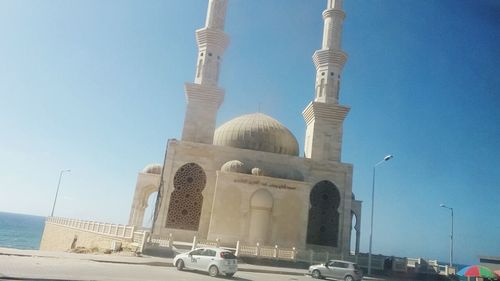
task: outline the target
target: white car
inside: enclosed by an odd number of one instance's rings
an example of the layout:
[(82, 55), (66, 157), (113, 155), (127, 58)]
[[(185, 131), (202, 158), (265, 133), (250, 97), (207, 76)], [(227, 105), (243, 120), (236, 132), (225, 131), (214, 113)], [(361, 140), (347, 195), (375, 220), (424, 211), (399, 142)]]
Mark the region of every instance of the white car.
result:
[(337, 260), (331, 260), (324, 264), (315, 265), (309, 266), (309, 274), (314, 278), (319, 279), (317, 278), (323, 279), (328, 277), (333, 278), (337, 280), (352, 281), (361, 281), (363, 278), (363, 274), (359, 266), (355, 263), (345, 261)]
[(219, 248), (210, 248), (198, 248), (185, 253), (176, 255), (173, 261), (174, 266), (179, 270), (183, 270), (184, 268), (205, 271), (207, 271), (210, 276), (216, 276), (220, 274), (224, 274), (229, 277), (231, 277), (237, 272), (237, 257), (231, 252), (227, 250)]

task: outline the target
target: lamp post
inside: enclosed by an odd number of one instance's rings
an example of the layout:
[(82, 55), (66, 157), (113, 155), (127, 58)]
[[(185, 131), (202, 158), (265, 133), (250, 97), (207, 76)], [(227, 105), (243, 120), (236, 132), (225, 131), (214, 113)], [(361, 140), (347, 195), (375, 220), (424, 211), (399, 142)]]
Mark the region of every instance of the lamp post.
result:
[(393, 158), (393, 155), (386, 155), (383, 160), (380, 161), (373, 166), (372, 190), (371, 205), (371, 218), (370, 235), (369, 246), (368, 267), (368, 274), (371, 274), (371, 266), (372, 246), (373, 226), (374, 206), (374, 199), (375, 185), (375, 181), (376, 167), (385, 162)]
[(55, 207), (57, 199), (60, 186), (62, 176), (64, 172), (71, 172), (71, 170), (67, 169), (66, 170), (62, 170), (61, 169), (59, 178), (56, 192), (55, 196), (51, 213), (51, 217), (53, 217)]
[(444, 204), (440, 204), (440, 207), (448, 209), (451, 211), (451, 226), (450, 243), (450, 267), (454, 266), (453, 265), (453, 237), (454, 221), (454, 217), (453, 208), (451, 207), (449, 207)]

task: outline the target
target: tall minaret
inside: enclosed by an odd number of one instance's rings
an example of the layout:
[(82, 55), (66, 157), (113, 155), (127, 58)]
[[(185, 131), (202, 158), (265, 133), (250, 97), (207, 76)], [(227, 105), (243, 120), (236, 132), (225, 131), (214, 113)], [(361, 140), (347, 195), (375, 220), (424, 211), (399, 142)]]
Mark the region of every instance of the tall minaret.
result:
[(347, 54), (341, 50), (341, 40), (342, 26), (345, 14), (342, 8), (343, 0), (328, 0), (328, 4), (327, 9), (323, 12), (324, 24), (324, 28), (322, 48), (314, 53), (313, 60), (316, 68), (315, 99), (304, 109), (303, 114), (306, 124), (305, 157), (317, 160), (341, 161), (342, 128), (344, 119), (350, 108), (338, 105), (341, 76), (342, 69), (347, 59)]
[(215, 127), (217, 112), (224, 99), (224, 90), (218, 87), (218, 81), (223, 54), (229, 43), (229, 38), (224, 31), (225, 18), (228, 0), (209, 0), (209, 3), (205, 27), (196, 31), (197, 44), (199, 49), (195, 79), (194, 83), (185, 83), (185, 92), (187, 100), (187, 106), (182, 136), (182, 140), (194, 142), (212, 144)]

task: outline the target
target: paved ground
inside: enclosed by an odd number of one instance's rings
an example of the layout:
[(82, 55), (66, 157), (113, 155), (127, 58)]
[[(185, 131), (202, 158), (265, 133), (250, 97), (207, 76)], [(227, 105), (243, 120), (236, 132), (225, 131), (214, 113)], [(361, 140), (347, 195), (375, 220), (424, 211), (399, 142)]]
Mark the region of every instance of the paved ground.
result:
[[(211, 278), (206, 273), (189, 271), (177, 271), (174, 267), (152, 266), (137, 264), (121, 264), (97, 262), (89, 260), (71, 259), (64, 258), (64, 259), (41, 257), (36, 258), (30, 257), (8, 256), (0, 256), (0, 280), (70, 280), (81, 281), (85, 280), (108, 281), (136, 281), (177, 280), (181, 281), (186, 280), (206, 280)], [(232, 280), (309, 280), (309, 277), (247, 272), (238, 272)], [(223, 280), (227, 278), (220, 278)]]
[[(108, 281), (129, 281), (183, 280), (206, 280), (211, 278), (205, 272), (178, 271), (172, 266), (171, 259), (152, 257), (137, 257), (110, 255), (76, 254), (56, 252), (30, 251), (0, 248), (0, 280), (69, 280), (81, 281), (85, 280)], [(239, 270), (233, 278), (222, 278), (214, 280), (265, 280), (288, 281), (295, 280), (300, 281), (305, 280), (312, 281), (311, 277), (305, 276), (306, 270), (239, 264)]]

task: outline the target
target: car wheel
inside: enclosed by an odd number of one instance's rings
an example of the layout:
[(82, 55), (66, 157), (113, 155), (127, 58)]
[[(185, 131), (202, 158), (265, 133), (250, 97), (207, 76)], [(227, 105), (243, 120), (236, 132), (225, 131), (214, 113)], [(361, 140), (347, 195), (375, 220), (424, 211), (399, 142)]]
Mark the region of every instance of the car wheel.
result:
[(178, 270), (180, 271), (183, 270), (185, 266), (184, 267), (184, 263), (183, 260), (178, 260), (176, 264), (177, 271)]
[(214, 265), (210, 266), (210, 267), (208, 272), (210, 276), (214, 277), (218, 275), (219, 274), (219, 270), (218, 270), (217, 266)]
[(353, 281), (354, 280), (352, 276), (348, 275), (343, 279), (346, 281)]
[(312, 275), (312, 277), (316, 279), (320, 279), (322, 278), (321, 274), (319, 270), (313, 270)]
[(234, 276), (235, 273), (226, 273), (226, 275), (225, 273), (226, 277), (230, 277), (230, 278)]

